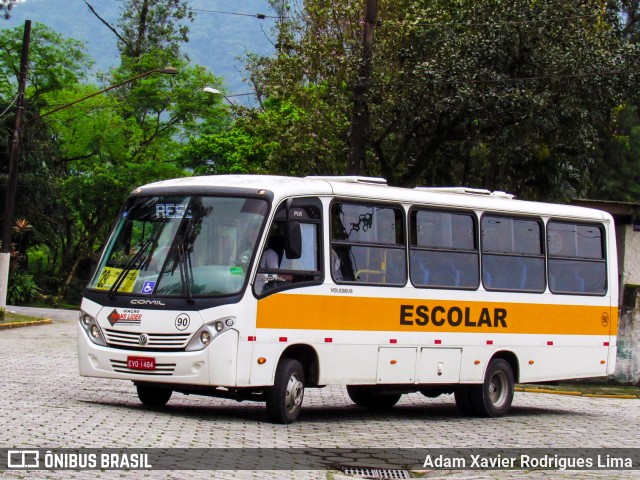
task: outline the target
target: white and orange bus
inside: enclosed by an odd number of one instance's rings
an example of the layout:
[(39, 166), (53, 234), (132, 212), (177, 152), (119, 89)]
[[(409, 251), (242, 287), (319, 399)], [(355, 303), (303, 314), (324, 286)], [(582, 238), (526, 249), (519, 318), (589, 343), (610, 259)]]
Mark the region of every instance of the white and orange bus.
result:
[(235, 399), (264, 401), (271, 421), (290, 424), (299, 416), (305, 389), (342, 383), (357, 406), (391, 408), (404, 393), (420, 392), (429, 397), (453, 392), (457, 408), (465, 415), (502, 416), (510, 409), (515, 384), (607, 375), (614, 373), (618, 311), (617, 258), (613, 219), (605, 212), (572, 206), (521, 201), (505, 193), (463, 188), (394, 188), (381, 179), (364, 177), (288, 177), (237, 175), (185, 178), (154, 183), (135, 189), (125, 203), (83, 299), (79, 324), (79, 366), (81, 375), (133, 381), (143, 405), (165, 406), (174, 391)]

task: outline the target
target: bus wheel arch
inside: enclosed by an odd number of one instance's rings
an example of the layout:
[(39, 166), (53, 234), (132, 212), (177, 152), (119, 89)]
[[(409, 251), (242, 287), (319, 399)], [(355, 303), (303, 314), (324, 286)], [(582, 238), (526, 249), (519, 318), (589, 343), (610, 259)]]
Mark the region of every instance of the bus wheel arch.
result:
[(514, 383), (518, 383), (520, 374), (519, 363), (518, 359), (514, 352), (508, 350), (504, 350), (495, 353), (487, 364), (487, 369), (493, 360), (499, 358), (504, 360), (510, 365), (513, 375)]
[(307, 344), (295, 344), (287, 347), (281, 355), (279, 360), (278, 365), (285, 359), (290, 359), (299, 361), (303, 367), (305, 379), (305, 386), (310, 387), (314, 387), (318, 386), (319, 376), (320, 371), (318, 354), (314, 348)]

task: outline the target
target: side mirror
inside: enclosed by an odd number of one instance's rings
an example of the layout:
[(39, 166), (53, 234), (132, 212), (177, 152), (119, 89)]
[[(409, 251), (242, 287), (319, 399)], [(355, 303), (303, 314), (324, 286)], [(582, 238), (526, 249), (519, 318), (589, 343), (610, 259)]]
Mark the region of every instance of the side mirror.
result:
[(285, 251), (287, 259), (299, 259), (302, 255), (302, 239), (300, 225), (299, 221), (288, 220), (286, 226)]

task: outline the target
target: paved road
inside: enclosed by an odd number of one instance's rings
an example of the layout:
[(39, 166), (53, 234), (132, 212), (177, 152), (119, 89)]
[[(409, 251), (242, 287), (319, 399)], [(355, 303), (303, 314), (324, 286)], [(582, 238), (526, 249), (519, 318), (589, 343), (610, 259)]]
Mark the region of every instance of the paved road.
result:
[[(267, 422), (263, 405), (175, 394), (165, 410), (150, 411), (141, 407), (131, 383), (127, 382), (79, 377), (77, 372), (76, 343), (77, 311), (37, 311), (14, 308), (19, 311), (54, 318), (54, 324), (0, 331), (0, 348), (3, 372), (0, 378), (0, 447), (10, 448), (113, 447), (149, 448), (246, 447), (393, 448), (534, 447), (559, 448), (640, 447), (640, 400), (592, 398), (517, 392), (512, 413), (504, 418), (490, 420), (462, 418), (457, 412), (451, 395), (429, 400), (418, 394), (406, 395), (393, 410), (383, 414), (360, 409), (351, 403), (342, 387), (306, 391), (304, 409), (298, 422), (290, 426), (273, 425)], [(3, 478), (238, 478), (347, 478), (335, 472), (313, 471), (288, 471), (76, 472), (0, 472)], [(432, 471), (424, 478), (639, 478), (640, 472)]]

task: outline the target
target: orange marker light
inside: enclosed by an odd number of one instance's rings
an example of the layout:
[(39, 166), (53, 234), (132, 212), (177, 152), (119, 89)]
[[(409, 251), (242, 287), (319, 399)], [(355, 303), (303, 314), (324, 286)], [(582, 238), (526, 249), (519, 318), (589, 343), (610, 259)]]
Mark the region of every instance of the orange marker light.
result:
[(392, 360), (391, 359), (390, 364), (393, 365), (397, 364), (397, 360)]
[(533, 360), (529, 360), (529, 365), (533, 365), (535, 362)]
[(260, 357), (257, 359), (257, 363), (260, 365), (265, 364), (266, 362), (266, 358), (262, 357)]

